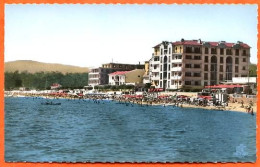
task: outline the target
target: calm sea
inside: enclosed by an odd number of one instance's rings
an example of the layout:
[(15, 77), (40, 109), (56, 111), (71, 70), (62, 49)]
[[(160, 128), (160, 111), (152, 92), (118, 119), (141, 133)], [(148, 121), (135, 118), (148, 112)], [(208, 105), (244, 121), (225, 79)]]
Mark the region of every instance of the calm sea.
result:
[(254, 162), (256, 159), (256, 117), (249, 114), (229, 111), (215, 111), (199, 109), (193, 109), (173, 107), (128, 105), (110, 101), (102, 101), (98, 104), (90, 100), (76, 100), (56, 99), (52, 101), (63, 103), (60, 105), (41, 105), (47, 99), (19, 98), (5, 98), (5, 161), (12, 162), (88, 162), (221, 162)]

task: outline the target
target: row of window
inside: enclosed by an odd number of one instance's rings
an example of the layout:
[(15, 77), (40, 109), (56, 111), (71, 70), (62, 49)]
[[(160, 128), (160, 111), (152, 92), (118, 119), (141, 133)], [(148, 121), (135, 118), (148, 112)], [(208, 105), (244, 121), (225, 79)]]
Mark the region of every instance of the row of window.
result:
[[(215, 80), (217, 80), (216, 75), (217, 74), (212, 75), (211, 73), (210, 77), (211, 75), (211, 78), (209, 78), (209, 74), (208, 73), (204, 73), (204, 80), (210, 80), (208, 79)], [(226, 80), (231, 80), (232, 78), (232, 73), (226, 73)], [(219, 81), (224, 81), (224, 75), (223, 74), (219, 74)], [(241, 75), (241, 77), (247, 77), (247, 75)], [(235, 74), (235, 77), (239, 77), (239, 75), (237, 74)]]
[[(210, 72), (211, 71), (218, 71), (217, 66), (216, 64), (211, 64)], [(226, 66), (226, 71), (228, 71), (232, 72), (232, 64), (231, 66), (229, 65)], [(209, 70), (208, 65), (204, 65), (204, 71), (208, 71)], [(222, 72), (223, 72), (223, 65), (219, 65), (219, 71)], [(239, 72), (239, 66), (235, 66), (235, 72)], [(242, 66), (242, 70), (247, 70), (246, 67), (247, 66)]]
[[(204, 62), (207, 63), (209, 62), (208, 56), (205, 56)], [(220, 63), (224, 63), (224, 58), (222, 57), (220, 57)], [(238, 64), (239, 64), (239, 58), (235, 58), (235, 63)], [(248, 59), (244, 58), (240, 60), (242, 60), (242, 62), (247, 62), (247, 60)], [(232, 57), (231, 59), (231, 64), (232, 62)], [(213, 59), (210, 61), (213, 62), (213, 60)], [(214, 61), (218, 61), (216, 60), (214, 60)]]
[[(233, 50), (235, 54), (237, 56), (241, 55), (240, 54), (240, 49), (233, 49), (235, 50), (228, 48), (219, 48), (219, 51), (220, 55), (224, 55), (225, 52), (227, 56), (228, 55), (233, 55)], [(194, 47), (186, 46), (185, 49), (185, 53), (196, 53), (201, 54), (202, 50), (201, 47)], [(217, 48), (207, 48), (207, 46), (204, 50), (205, 55), (206, 54), (209, 54), (209, 49), (211, 52), (211, 54), (217, 54)], [(169, 49), (164, 49), (164, 52), (162, 48), (161, 50), (161, 55), (168, 54), (166, 53), (171, 54), (172, 52), (171, 48), (167, 48)], [(242, 50), (242, 55), (245, 56), (246, 56), (246, 50)], [(177, 52), (177, 47), (175, 47), (175, 52)], [(157, 55), (157, 50), (155, 50), (155, 54)], [(183, 47), (180, 47), (180, 51), (182, 48)]]

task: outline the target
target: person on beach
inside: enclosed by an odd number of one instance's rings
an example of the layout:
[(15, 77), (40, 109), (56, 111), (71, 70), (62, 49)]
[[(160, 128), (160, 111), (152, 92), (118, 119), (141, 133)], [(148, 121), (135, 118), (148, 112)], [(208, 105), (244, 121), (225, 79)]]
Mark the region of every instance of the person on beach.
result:
[(241, 108), (244, 108), (244, 103), (242, 99), (241, 102)]
[(254, 115), (253, 108), (252, 106), (250, 113), (252, 114), (250, 115)]

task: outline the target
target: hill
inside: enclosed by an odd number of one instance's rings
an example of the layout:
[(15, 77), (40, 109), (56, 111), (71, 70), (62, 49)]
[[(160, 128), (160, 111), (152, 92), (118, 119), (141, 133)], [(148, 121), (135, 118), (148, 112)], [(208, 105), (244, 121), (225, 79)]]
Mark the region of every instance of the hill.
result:
[(5, 62), (5, 72), (13, 72), (17, 71), (21, 72), (26, 71), (29, 73), (44, 72), (51, 72), (55, 71), (56, 72), (60, 72), (64, 74), (67, 73), (82, 73), (89, 72), (89, 69), (85, 67), (81, 67), (68, 65), (59, 64), (45, 63), (35, 61), (27, 60), (19, 60), (15, 61)]

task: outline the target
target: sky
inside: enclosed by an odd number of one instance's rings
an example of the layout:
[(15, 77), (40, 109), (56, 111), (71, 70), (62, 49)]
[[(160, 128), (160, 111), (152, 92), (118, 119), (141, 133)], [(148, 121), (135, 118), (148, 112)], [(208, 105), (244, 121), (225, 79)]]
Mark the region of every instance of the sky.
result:
[(257, 63), (257, 5), (149, 5), (101, 5), (95, 4), (89, 5), (73, 4), (69, 5), (23, 4), (5, 4), (5, 62), (17, 60), (32, 60), (50, 63), (56, 63), (86, 67), (98, 67), (102, 65), (100, 64), (113, 62), (120, 63), (143, 63), (151, 58), (152, 54), (152, 47), (164, 41), (178, 41), (182, 38), (189, 40), (196, 39), (200, 39), (203, 41), (219, 41), (234, 42), (241, 41), (251, 46), (251, 63)]

